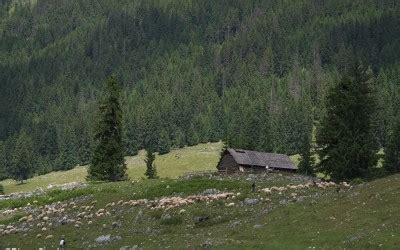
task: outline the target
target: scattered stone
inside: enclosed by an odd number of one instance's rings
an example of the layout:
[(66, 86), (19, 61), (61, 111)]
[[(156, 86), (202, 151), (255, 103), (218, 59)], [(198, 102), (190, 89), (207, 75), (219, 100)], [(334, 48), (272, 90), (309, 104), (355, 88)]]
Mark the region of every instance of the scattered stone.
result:
[(299, 196), (301, 197), (297, 197), (297, 202), (303, 202), (305, 197), (303, 196)]
[(179, 212), (179, 214), (183, 214), (187, 212), (186, 211), (185, 209), (181, 209)]
[(209, 239), (208, 239), (200, 245), (202, 246), (200, 247), (206, 248), (210, 248), (212, 245), (212, 241)]
[(121, 250), (135, 250), (139, 248), (138, 245), (133, 245), (135, 246), (124, 246), (119, 249)]
[(21, 222), (25, 221), (29, 218), (26, 216), (25, 216), (21, 218), (20, 217), (19, 222)]
[(121, 223), (116, 222), (112, 222), (112, 227), (115, 228), (123, 226), (121, 224)]
[(209, 216), (198, 216), (200, 217), (195, 217), (195, 222), (199, 222), (198, 223), (207, 221), (208, 219), (209, 221)]
[(53, 235), (49, 235), (45, 237), (45, 239), (49, 239), (53, 238)]
[(231, 227), (236, 227), (241, 225), (241, 222), (239, 221), (235, 221), (231, 223), (230, 226)]
[(136, 217), (135, 218), (135, 222), (137, 222), (143, 218), (143, 211), (141, 210), (140, 209)]
[(280, 203), (278, 204), (283, 205), (287, 205), (288, 203), (289, 202), (285, 199), (282, 200), (278, 202)]
[(107, 243), (111, 241), (111, 235), (109, 234), (107, 235), (102, 235), (96, 238), (95, 241), (97, 243), (102, 244)]
[(254, 198), (247, 198), (244, 200), (244, 204), (247, 205), (256, 205), (259, 201), (258, 199)]
[(216, 194), (220, 192), (219, 190), (215, 189), (208, 189), (206, 190), (201, 194), (206, 195)]
[(172, 218), (171, 215), (167, 214), (163, 214), (161, 217), (161, 220), (168, 220)]
[(40, 238), (42, 235), (43, 234), (38, 234), (37, 233), (36, 238)]
[(264, 225), (257, 224), (253, 226), (253, 228), (258, 229), (262, 228), (263, 226)]

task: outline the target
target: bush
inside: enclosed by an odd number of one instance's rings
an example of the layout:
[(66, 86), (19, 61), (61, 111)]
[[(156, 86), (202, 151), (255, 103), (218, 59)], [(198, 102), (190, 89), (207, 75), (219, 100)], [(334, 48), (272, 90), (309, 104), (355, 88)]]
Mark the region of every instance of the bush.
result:
[(370, 170), (369, 174), (368, 179), (371, 180), (379, 178), (382, 178), (388, 175), (388, 171), (384, 168), (382, 167), (378, 167), (380, 168), (374, 168), (370, 169)]
[(173, 217), (165, 218), (161, 218), (160, 224), (165, 225), (179, 225), (183, 223), (183, 221), (182, 217), (178, 216), (171, 216)]
[(357, 185), (361, 184), (365, 182), (363, 179), (359, 178), (357, 178), (353, 179), (350, 183), (350, 185)]
[(4, 191), (4, 187), (1, 183), (0, 186), (0, 195), (4, 195), (5, 194)]
[(148, 216), (152, 217), (150, 218), (160, 219), (161, 219), (161, 218), (163, 214), (163, 210), (159, 209), (154, 209), (156, 210), (151, 210), (148, 212)]

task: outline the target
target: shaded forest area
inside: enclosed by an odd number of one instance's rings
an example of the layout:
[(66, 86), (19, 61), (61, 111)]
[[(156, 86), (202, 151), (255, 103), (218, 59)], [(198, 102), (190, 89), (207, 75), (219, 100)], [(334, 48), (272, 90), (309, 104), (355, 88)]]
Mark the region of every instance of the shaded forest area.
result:
[(385, 148), (399, 110), (400, 72), (400, 2), (393, 0), (344, 0), (340, 1), (302, 0), (191, 1), (187, 0), (120, 1), (98, 0), (36, 0), (0, 0), (0, 178), (6, 178), (16, 164), (31, 164), (33, 173), (43, 174), (55, 170), (69, 169), (78, 164), (86, 164), (90, 161), (94, 146), (93, 135), (93, 124), (96, 120), (96, 104), (106, 78), (113, 73), (123, 86), (122, 103), (123, 112), (124, 140), (127, 155), (134, 155), (140, 148), (151, 148), (164, 154), (171, 148), (203, 142), (224, 140), (232, 147), (292, 154), (298, 153), (306, 136), (325, 114), (325, 101), (327, 93), (355, 61), (361, 61), (373, 70), (378, 109), (375, 118), (374, 134), (381, 147)]

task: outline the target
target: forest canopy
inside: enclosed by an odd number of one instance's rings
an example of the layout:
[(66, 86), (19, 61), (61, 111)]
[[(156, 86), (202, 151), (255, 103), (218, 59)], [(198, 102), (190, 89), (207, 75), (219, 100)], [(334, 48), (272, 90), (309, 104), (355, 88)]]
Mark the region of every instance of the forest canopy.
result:
[(11, 170), (20, 138), (28, 138), (33, 148), (32, 163), (34, 173), (40, 174), (55, 170), (68, 169), (76, 165), (89, 163), (94, 149), (93, 124), (96, 120), (96, 103), (102, 92), (103, 83), (112, 73), (122, 85), (121, 103), (123, 114), (124, 143), (127, 155), (134, 155), (138, 149), (151, 148), (164, 154), (171, 148), (203, 142), (224, 140), (232, 147), (292, 154), (299, 153), (311, 127), (324, 117), (326, 95), (353, 63), (360, 61), (372, 68), (379, 112), (374, 119), (374, 135), (381, 148), (386, 146), (399, 110), (400, 42), (400, 2), (393, 0), (344, 0), (340, 1), (300, 0), (193, 1), (187, 0), (120, 1), (100, 0), (64, 0), (55, 2), (51, 0), (0, 0), (0, 178), (5, 178)]

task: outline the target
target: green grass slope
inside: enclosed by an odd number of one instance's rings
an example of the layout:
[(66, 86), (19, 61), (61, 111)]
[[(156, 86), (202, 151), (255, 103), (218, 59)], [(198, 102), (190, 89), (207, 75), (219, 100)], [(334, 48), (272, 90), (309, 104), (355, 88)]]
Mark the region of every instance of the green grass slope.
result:
[[(191, 147), (187, 147), (179, 149), (173, 150), (168, 154), (157, 156), (155, 162), (159, 176), (163, 178), (175, 178), (189, 172), (198, 171), (209, 171), (216, 170), (216, 165), (219, 159), (220, 152), (222, 147), (222, 143), (208, 143), (206, 144), (201, 144)], [(45, 175), (35, 177), (28, 180), (26, 184), (19, 185), (18, 183), (12, 180), (5, 180), (0, 182), (5, 187), (5, 193), (32, 191), (38, 188), (46, 188), (50, 184), (62, 184), (72, 182), (85, 182), (85, 178), (87, 174), (87, 166), (79, 166), (71, 170), (66, 171), (53, 172)], [(145, 169), (145, 153), (142, 149), (137, 156), (127, 157), (126, 161), (128, 169), (127, 172), (130, 179), (140, 179), (144, 177)]]
[[(305, 183), (304, 179), (295, 175), (272, 175), (257, 177), (257, 192), (251, 193), (249, 176), (182, 179), (165, 179), (91, 185), (85, 189), (86, 196), (75, 201), (76, 205), (61, 201), (60, 205), (65, 204), (65, 212), (49, 213), (47, 221), (38, 219), (28, 223), (11, 223), (25, 215), (32, 214), (35, 218), (39, 218), (38, 214), (43, 212), (43, 208), (33, 206), (21, 210), (1, 223), (23, 228), (27, 231), (0, 236), (0, 247), (36, 248), (40, 247), (55, 248), (63, 234), (70, 249), (87, 249), (93, 247), (101, 249), (118, 249), (124, 246), (137, 246), (144, 249), (170, 248), (174, 249), (212, 247), (222, 249), (254, 248), (259, 249), (302, 249), (313, 248), (340, 249), (344, 248), (373, 249), (381, 247), (385, 249), (398, 249), (400, 245), (400, 199), (400, 174), (391, 176), (348, 188), (339, 188), (334, 187), (323, 189), (315, 187), (278, 193), (266, 194), (260, 190), (266, 187)], [(232, 192), (236, 194), (232, 199), (197, 203), (167, 210), (161, 209), (151, 209), (145, 205), (134, 206), (118, 204), (119, 200), (126, 201), (146, 198), (150, 200), (157, 197), (186, 196), (200, 193), (212, 187), (223, 192)], [(77, 219), (86, 205), (93, 205), (92, 213), (104, 208), (108, 216)], [(101, 244), (96, 243), (95, 239), (102, 235), (111, 235), (112, 241)], [(76, 227), (75, 222), (62, 225), (58, 222), (63, 216), (80, 222)], [(258, 203), (254, 205), (242, 204), (246, 198), (258, 199)], [(200, 223), (198, 217), (208, 218)]]

